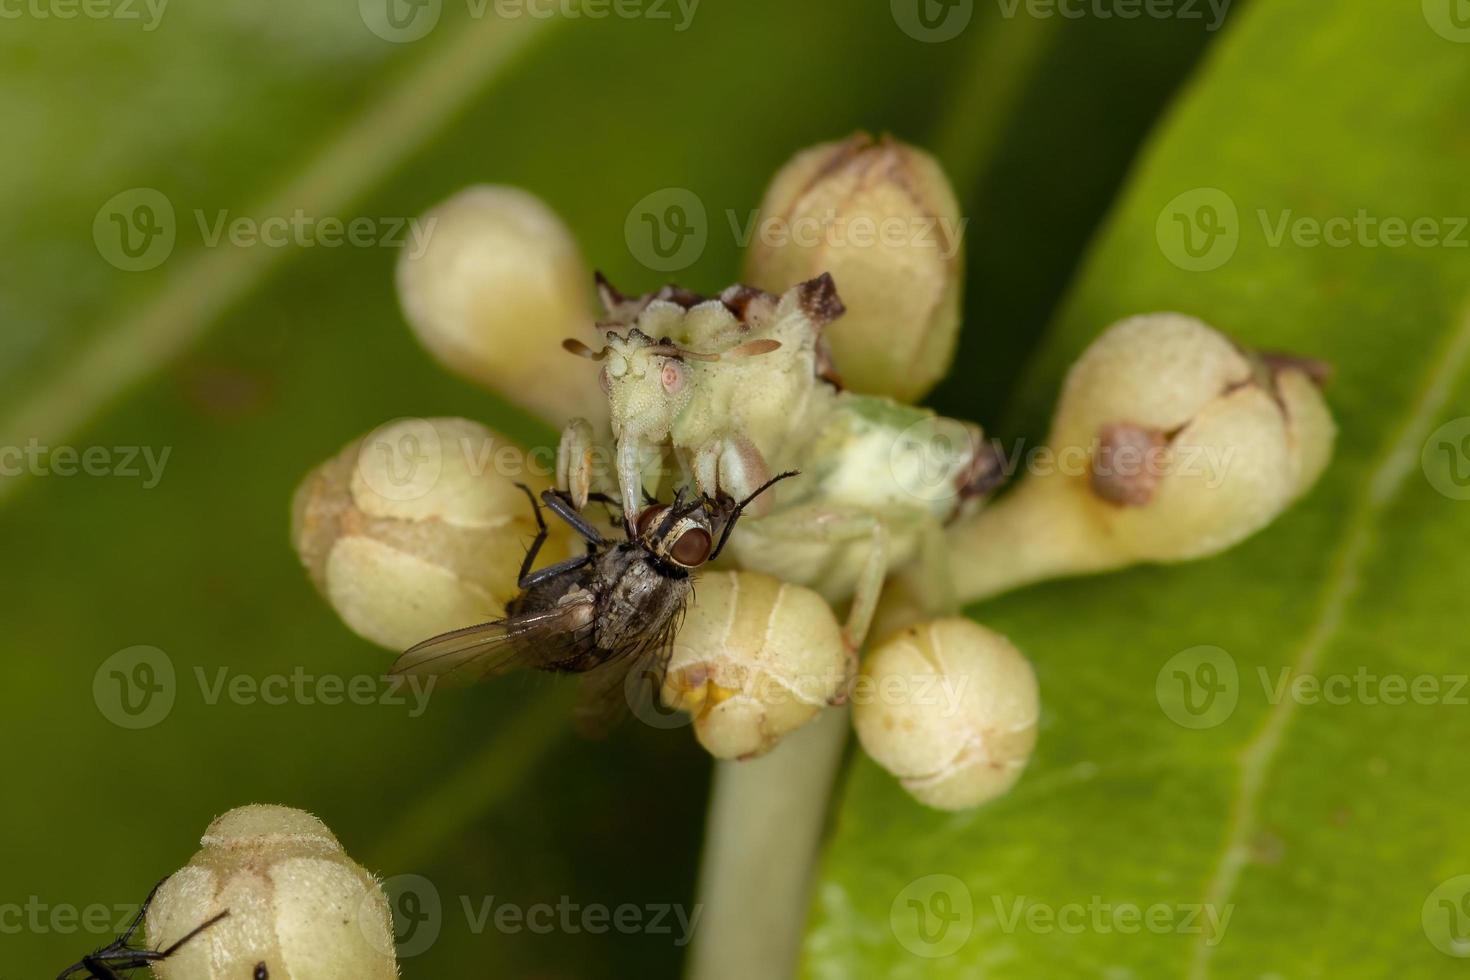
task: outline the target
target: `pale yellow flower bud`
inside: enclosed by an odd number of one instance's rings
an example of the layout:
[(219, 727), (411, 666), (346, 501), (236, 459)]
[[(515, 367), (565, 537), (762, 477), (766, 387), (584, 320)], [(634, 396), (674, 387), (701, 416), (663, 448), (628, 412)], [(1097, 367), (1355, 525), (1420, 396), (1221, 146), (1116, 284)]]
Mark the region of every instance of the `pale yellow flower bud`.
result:
[(397, 268), (398, 292), (406, 317), (421, 342), (448, 369), (483, 384), (557, 427), (576, 415), (596, 420), (606, 417), (605, 401), (592, 366), (569, 358), (560, 345), (565, 337), (591, 336), (591, 276), (569, 231), (551, 209), (529, 192), (506, 186), (474, 186), (455, 195), (423, 216), (429, 235), (423, 254), (405, 251)]
[(901, 631), (878, 646), (866, 659), (852, 695), (854, 728), (865, 751), (919, 801), (937, 809), (957, 810), (975, 807), (1006, 793), (1020, 777), (1035, 745), (1039, 715), (1039, 696), (1035, 675), (1028, 661), (1006, 638), (962, 617), (929, 622)]
[(377, 880), (348, 856), (330, 830), (312, 814), (286, 807), (254, 805), (238, 808), (213, 821), (202, 839), (203, 849), (161, 886), (147, 914), (147, 933), (153, 948), (165, 948), (223, 911), (229, 914), (152, 968), (160, 980), (393, 980), (398, 976), (390, 906)]
[[(293, 506), (292, 540), (312, 579), (344, 622), (366, 640), (399, 651), (436, 634), (501, 617), (507, 602), (518, 594), (518, 568), (536, 529), (530, 501), (514, 484), (521, 481), (537, 493), (548, 486), (554, 456), (538, 463), (512, 443), (480, 425), (463, 419), (399, 419), (356, 441), (308, 475), (297, 490)], [(571, 555), (566, 526), (554, 521), (538, 562), (545, 564)]]
[(662, 693), (664, 704), (691, 713), (697, 738), (714, 757), (745, 760), (768, 752), (786, 735), (811, 721), (842, 692), (847, 673), (847, 656), (840, 627), (829, 606), (816, 592), (752, 572), (713, 572), (701, 576), (669, 664)]
[(1262, 529), (1315, 483), (1330, 459), (1336, 430), (1319, 386), (1326, 369), (1311, 360), (1244, 352), (1202, 321), (1178, 314), (1166, 313), (1130, 318), (1110, 327), (1080, 358), (1066, 378), (1045, 455), (1025, 456), (1026, 474), (1015, 491), (955, 530), (950, 540), (959, 595), (968, 601), (1042, 578), (1106, 570), (1138, 562), (1178, 562), (1217, 554)]
[(877, 141), (862, 133), (843, 142), (818, 145), (800, 153), (775, 177), (766, 195), (747, 255), (746, 282), (775, 293), (830, 271), (848, 312), (827, 333), (833, 363), (844, 384), (861, 393), (884, 395), (916, 403), (949, 371), (960, 326), (964, 263), (963, 238), (965, 223), (949, 181), (935, 160), (920, 150), (887, 137)]

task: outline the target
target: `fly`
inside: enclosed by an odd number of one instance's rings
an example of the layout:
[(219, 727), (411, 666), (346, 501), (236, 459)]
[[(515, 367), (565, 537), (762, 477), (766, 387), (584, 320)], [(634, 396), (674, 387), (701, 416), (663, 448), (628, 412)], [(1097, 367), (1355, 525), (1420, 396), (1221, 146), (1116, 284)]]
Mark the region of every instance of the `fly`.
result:
[(93, 952), (60, 973), (57, 980), (122, 980), (122, 972), (145, 968), (167, 959), (192, 940), (228, 916), (229, 910), (220, 913), (197, 927), (167, 948), (160, 950), (151, 950), (132, 945), (132, 940), (143, 923), (146, 913), (163, 882), (159, 882), (149, 894), (125, 932), (111, 943)]
[[(629, 675), (651, 683), (638, 696), (659, 689), (686, 606), (693, 592), (692, 573), (719, 557), (743, 510), (766, 490), (795, 472), (773, 477), (740, 502), (701, 495), (687, 502), (681, 489), (669, 505), (654, 504), (641, 510), (632, 524), (624, 508), (624, 540), (609, 540), (558, 490), (543, 491), (540, 502), (525, 486), (539, 529), (523, 560), (518, 581), (522, 592), (507, 605), (505, 618), (439, 635), (410, 648), (393, 664), (392, 674), (429, 676), (451, 683), (470, 683), (520, 667), (558, 673), (585, 674), (580, 714), (586, 727), (599, 730), (616, 715)], [(586, 553), (533, 572), (531, 568), (548, 534), (541, 503), (587, 541)], [(596, 494), (592, 499), (615, 507), (613, 498)]]

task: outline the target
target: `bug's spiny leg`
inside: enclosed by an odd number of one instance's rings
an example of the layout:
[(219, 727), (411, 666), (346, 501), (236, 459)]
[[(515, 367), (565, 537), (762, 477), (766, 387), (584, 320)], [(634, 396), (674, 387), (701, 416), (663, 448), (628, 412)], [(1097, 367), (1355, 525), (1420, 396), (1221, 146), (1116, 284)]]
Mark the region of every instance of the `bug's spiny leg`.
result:
[(890, 533), (881, 521), (874, 524), (871, 534), (869, 551), (857, 580), (852, 601), (843, 630), (843, 637), (849, 651), (850, 665), (855, 671), (858, 653), (867, 636), (880, 598), (887, 571)]

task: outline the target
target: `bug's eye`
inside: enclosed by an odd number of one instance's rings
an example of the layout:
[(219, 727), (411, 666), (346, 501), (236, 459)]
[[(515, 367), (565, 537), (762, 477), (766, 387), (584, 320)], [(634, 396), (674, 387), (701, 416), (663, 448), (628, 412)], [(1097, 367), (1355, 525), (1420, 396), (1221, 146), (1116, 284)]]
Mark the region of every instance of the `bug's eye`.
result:
[(255, 967), (253, 973), (253, 980), (269, 980), (269, 972), (266, 963), (260, 962)]
[(670, 552), (673, 559), (683, 567), (696, 567), (703, 564), (708, 559), (712, 545), (711, 535), (703, 529), (696, 528), (687, 531), (678, 538)]
[(665, 360), (660, 372), (660, 381), (665, 391), (669, 394), (677, 394), (683, 389), (685, 382), (685, 366), (682, 362), (675, 360)]
[(640, 513), (637, 519), (636, 530), (638, 537), (645, 537), (652, 528), (656, 527), (667, 511), (667, 506), (660, 505), (647, 508)]

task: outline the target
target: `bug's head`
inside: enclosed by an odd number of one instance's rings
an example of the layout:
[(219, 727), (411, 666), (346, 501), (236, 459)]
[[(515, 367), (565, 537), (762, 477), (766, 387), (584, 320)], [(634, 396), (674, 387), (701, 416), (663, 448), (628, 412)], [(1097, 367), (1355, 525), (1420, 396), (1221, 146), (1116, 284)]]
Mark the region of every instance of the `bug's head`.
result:
[(747, 287), (733, 286), (718, 298), (707, 298), (674, 285), (637, 297), (624, 296), (599, 274), (596, 282), (606, 316), (597, 324), (604, 341), (600, 351), (572, 338), (562, 345), (574, 354), (602, 362), (601, 383), (609, 398), (613, 431), (621, 436), (634, 436), (656, 442), (668, 438), (676, 420), (706, 390), (718, 364), (773, 352), (783, 345), (754, 329), (774, 313), (777, 298)]
[(640, 544), (657, 557), (686, 570), (698, 569), (708, 561), (714, 546), (714, 538), (711, 521), (701, 500), (685, 505), (677, 496), (673, 504), (654, 504), (644, 509), (639, 515), (635, 531)]

